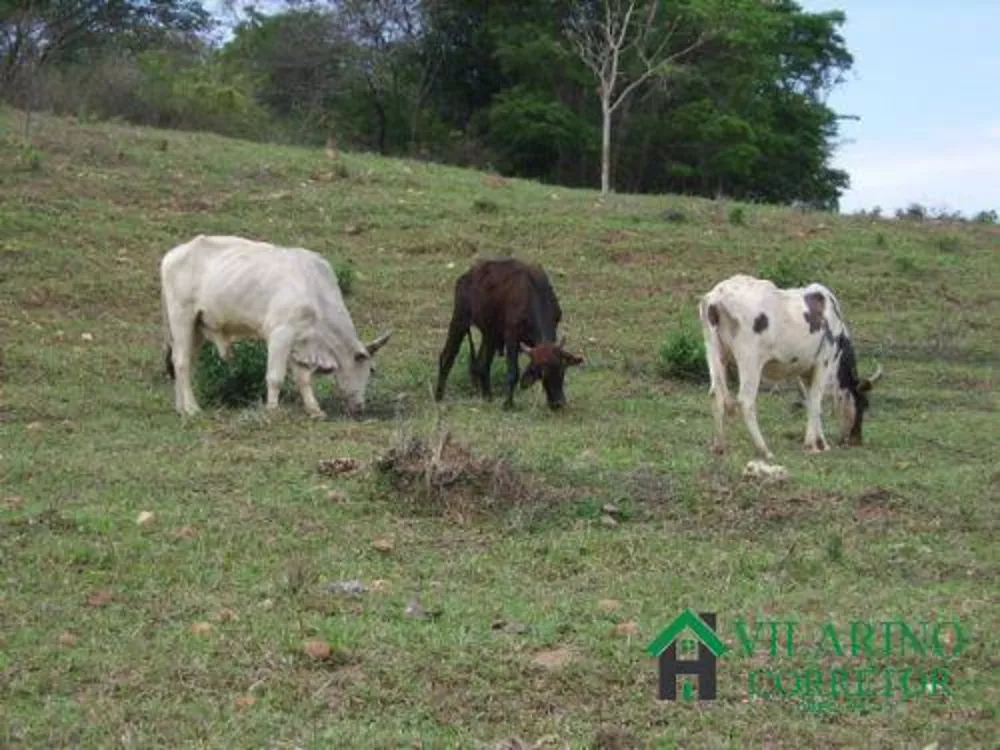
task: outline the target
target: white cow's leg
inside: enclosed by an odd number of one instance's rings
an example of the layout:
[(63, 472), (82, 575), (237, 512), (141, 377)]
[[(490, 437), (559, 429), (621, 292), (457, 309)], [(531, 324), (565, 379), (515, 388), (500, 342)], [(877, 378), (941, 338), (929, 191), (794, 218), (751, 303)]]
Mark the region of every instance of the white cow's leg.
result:
[(805, 437), (805, 447), (807, 451), (814, 453), (828, 450), (829, 446), (823, 432), (821, 410), (825, 379), (821, 377), (819, 373), (815, 372), (806, 392), (807, 425)]
[(773, 455), (766, 445), (758, 425), (756, 403), (761, 377), (760, 367), (756, 361), (739, 363), (739, 376), (740, 382), (738, 400), (744, 420), (752, 441), (759, 454), (767, 460), (773, 459)]
[(286, 326), (280, 327), (273, 331), (267, 341), (268, 353), (268, 360), (266, 377), (267, 387), (267, 395), (266, 408), (275, 410), (278, 406), (278, 399), (281, 387), (286, 377), (288, 361), (294, 337), (294, 329)]
[(196, 353), (202, 342), (201, 336), (193, 320), (177, 316), (170, 319), (172, 345), (172, 361), (175, 373), (175, 408), (179, 413), (192, 416), (200, 411), (191, 383), (191, 375)]
[(292, 365), (297, 387), (302, 398), (305, 410), (311, 416), (315, 418), (321, 418), (326, 416), (324, 412), (319, 405), (312, 388), (311, 379), (311, 370), (294, 362)]

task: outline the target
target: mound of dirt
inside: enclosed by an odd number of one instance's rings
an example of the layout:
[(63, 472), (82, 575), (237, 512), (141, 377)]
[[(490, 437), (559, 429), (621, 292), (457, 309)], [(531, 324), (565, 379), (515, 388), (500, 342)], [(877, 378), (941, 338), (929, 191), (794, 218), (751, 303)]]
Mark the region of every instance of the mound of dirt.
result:
[(375, 463), (375, 470), (388, 480), (402, 500), (426, 512), (436, 515), (455, 515), (466, 518), (500, 513), (518, 506), (534, 505), (544, 501), (546, 493), (504, 458), (476, 456), (468, 446), (452, 439), (450, 432), (445, 432), (435, 445), (418, 436), (404, 436)]

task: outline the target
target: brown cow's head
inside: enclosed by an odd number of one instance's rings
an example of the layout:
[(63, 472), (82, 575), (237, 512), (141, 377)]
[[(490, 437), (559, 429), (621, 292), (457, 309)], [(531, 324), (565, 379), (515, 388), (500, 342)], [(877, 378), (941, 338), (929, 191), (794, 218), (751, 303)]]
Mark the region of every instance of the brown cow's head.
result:
[(550, 409), (557, 409), (565, 405), (565, 397), (563, 387), (565, 372), (568, 367), (581, 364), (584, 360), (580, 357), (564, 350), (563, 346), (565, 339), (561, 338), (558, 343), (542, 343), (532, 347), (521, 344), (522, 351), (531, 358), (520, 380), (521, 389), (526, 389), (532, 386), (537, 380), (541, 379)]

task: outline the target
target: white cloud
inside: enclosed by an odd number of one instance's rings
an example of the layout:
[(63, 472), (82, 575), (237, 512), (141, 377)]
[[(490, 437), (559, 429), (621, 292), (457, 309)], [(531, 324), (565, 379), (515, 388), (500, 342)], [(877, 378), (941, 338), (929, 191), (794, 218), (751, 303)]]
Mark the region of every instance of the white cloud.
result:
[(1000, 122), (995, 122), (962, 132), (926, 134), (926, 139), (905, 141), (902, 137), (890, 143), (856, 143), (843, 147), (836, 157), (837, 166), (848, 171), (851, 177), (851, 188), (841, 201), (842, 210), (851, 211), (878, 205), (888, 212), (917, 202), (936, 208), (946, 208), (971, 213), (1000, 206)]

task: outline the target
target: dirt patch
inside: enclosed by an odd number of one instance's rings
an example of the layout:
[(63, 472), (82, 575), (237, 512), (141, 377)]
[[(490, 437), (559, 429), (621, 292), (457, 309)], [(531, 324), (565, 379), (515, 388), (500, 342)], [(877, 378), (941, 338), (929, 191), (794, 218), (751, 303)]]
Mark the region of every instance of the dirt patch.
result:
[(430, 442), (419, 436), (402, 436), (375, 464), (375, 471), (388, 481), (403, 503), (418, 511), (463, 521), (499, 514), (517, 507), (528, 508), (544, 505), (549, 493), (526, 476), (504, 458), (476, 456), (468, 445), (455, 439), (447, 429), (437, 440)]
[(877, 486), (868, 488), (860, 493), (857, 498), (857, 507), (855, 511), (856, 520), (862, 521), (885, 517), (893, 514), (898, 507), (898, 499), (892, 491), (886, 488)]

